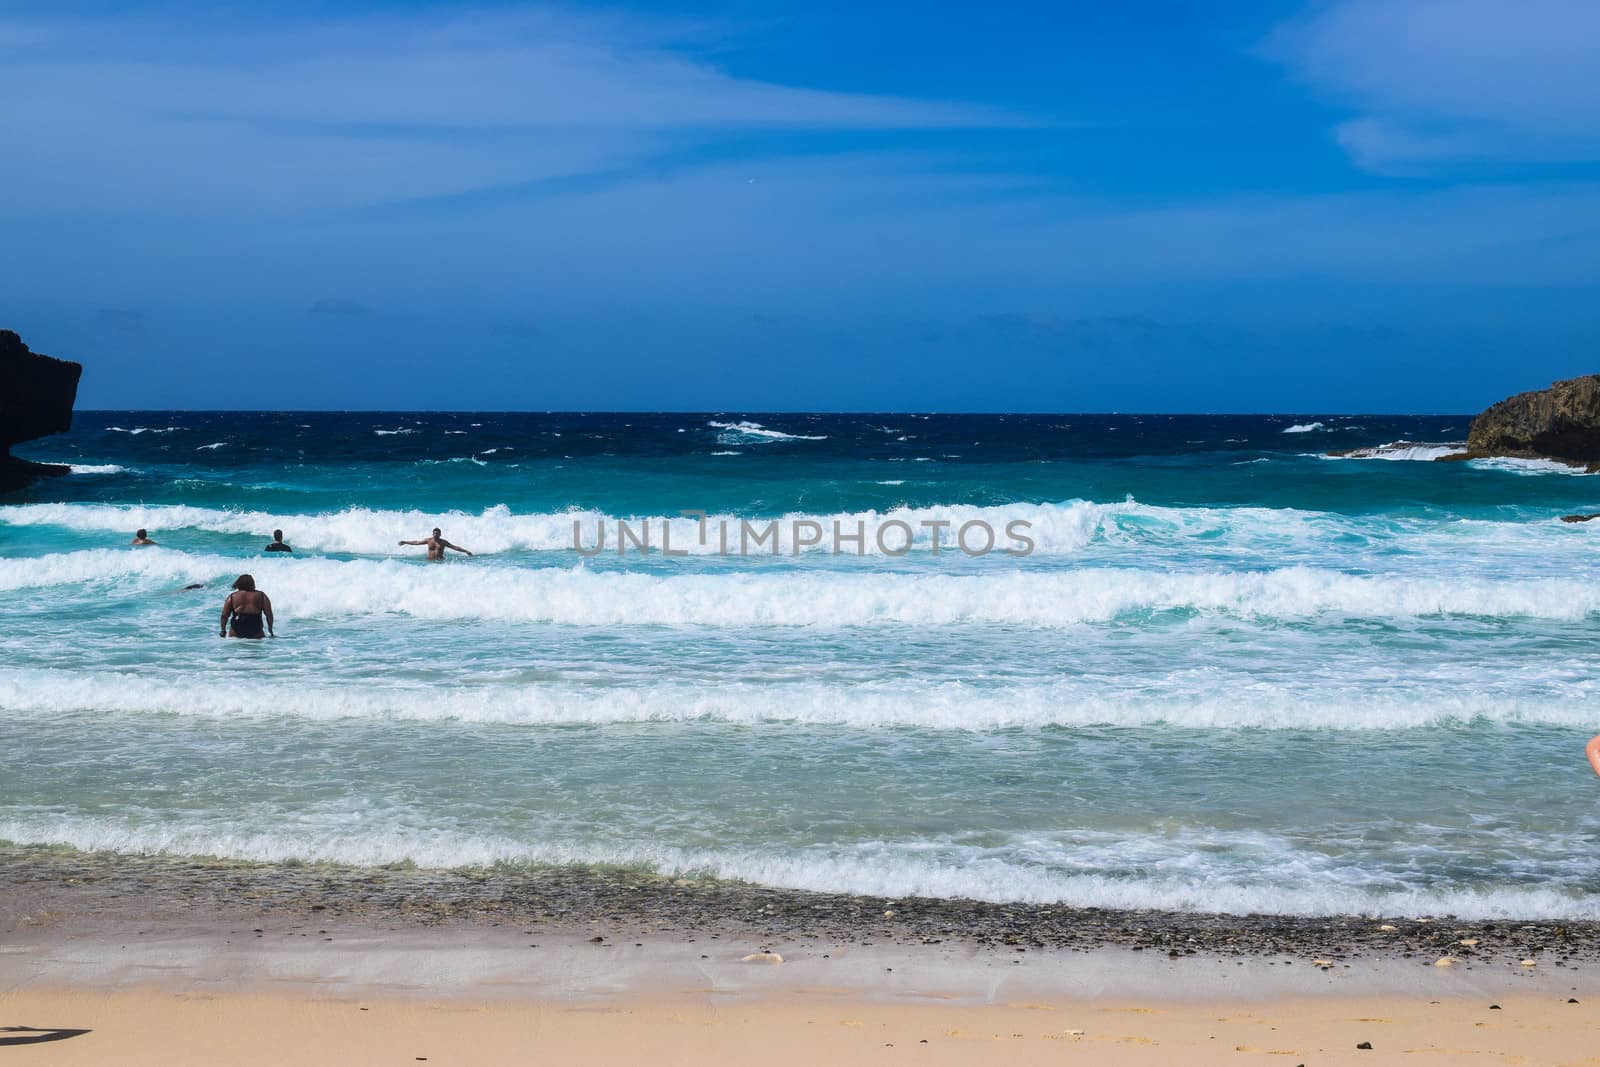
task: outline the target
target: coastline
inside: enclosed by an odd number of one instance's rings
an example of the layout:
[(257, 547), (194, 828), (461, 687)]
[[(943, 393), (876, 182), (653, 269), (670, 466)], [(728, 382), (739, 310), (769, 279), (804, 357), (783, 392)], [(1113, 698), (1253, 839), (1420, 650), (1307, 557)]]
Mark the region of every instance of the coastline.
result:
[(1107, 948), (1180, 956), (1345, 958), (1434, 961), (1451, 954), (1466, 968), (1534, 958), (1543, 967), (1600, 963), (1600, 920), (1459, 919), (1448, 915), (1306, 916), (1085, 908), (1059, 904), (877, 896), (778, 888), (730, 880), (668, 877), (635, 869), (574, 866), (433, 869), (404, 865), (362, 867), (329, 863), (274, 863), (162, 854), (85, 853), (57, 847), (0, 844), (0, 931), (88, 916), (151, 922), (180, 918), (198, 907), (215, 917), (337, 920), (414, 928), (513, 925), (571, 933), (603, 927), (616, 939), (643, 933), (680, 935), (689, 940), (707, 929), (753, 942), (802, 938), (865, 945), (963, 945), (979, 951), (1058, 950), (1077, 952)]
[[(0, 871), (0, 1025), (38, 1028), (0, 1033), (0, 1039), (62, 1027), (89, 1033), (6, 1050), (20, 1063), (125, 1063), (211, 1063), (221, 1041), (229, 1063), (324, 1062), (505, 1063), (528, 1054), (630, 1063), (645, 1044), (661, 1062), (704, 1062), (756, 1054), (767, 1063), (864, 1062), (911, 1051), (931, 1063), (976, 1063), (1001, 1053), (1022, 1063), (1060, 1061), (1064, 1047), (1102, 1063), (1216, 1062), (1252, 1052), (1339, 1062), (1375, 1051), (1523, 1056), (1526, 1062), (1578, 1062), (1600, 1034), (1600, 931), (1594, 923), (1463, 922), (1443, 917), (1360, 918), (1199, 915), (846, 896), (595, 869), (439, 870), (248, 863), (1, 846)], [(782, 965), (743, 958), (766, 950), (783, 955)], [(1434, 966), (1446, 952), (1461, 962)]]

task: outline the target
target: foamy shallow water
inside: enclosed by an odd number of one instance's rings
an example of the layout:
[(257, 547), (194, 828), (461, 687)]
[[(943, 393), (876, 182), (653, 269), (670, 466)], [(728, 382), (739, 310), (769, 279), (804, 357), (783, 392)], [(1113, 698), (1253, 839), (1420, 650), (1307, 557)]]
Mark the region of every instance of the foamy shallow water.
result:
[[(862, 417), (758, 416), (231, 416), (92, 414), (37, 454), (81, 469), (0, 507), (0, 839), (88, 848), (378, 864), (625, 863), (802, 888), (1197, 910), (1600, 918), (1600, 786), (1581, 761), (1582, 742), (1600, 727), (1592, 662), (1600, 624), (1594, 531), (1557, 522), (1561, 512), (1593, 509), (1584, 478), (1426, 462), (1321, 462), (1305, 442), (1336, 435), (1338, 448), (1451, 438), (1453, 420)], [(781, 537), (778, 553), (734, 559), (698, 542), (683, 507), (720, 517), (858, 525), (1028, 521), (1036, 550), (1029, 556), (931, 554), (925, 535), (905, 557), (839, 555)], [(278, 605), (281, 638), (257, 645), (216, 638), (216, 607), (236, 572), (250, 569)], [(669, 519), (686, 556), (579, 556), (571, 526)], [(429, 567), (393, 544), (437, 525), (481, 556)], [(278, 525), (299, 550), (292, 559), (258, 554)], [(134, 552), (123, 543), (142, 524), (162, 544)]]

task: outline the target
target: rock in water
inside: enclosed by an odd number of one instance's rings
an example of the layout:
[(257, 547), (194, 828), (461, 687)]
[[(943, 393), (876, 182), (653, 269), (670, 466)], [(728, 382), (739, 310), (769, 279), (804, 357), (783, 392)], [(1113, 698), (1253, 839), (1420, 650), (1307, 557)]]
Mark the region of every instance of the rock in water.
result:
[(0, 329), (0, 493), (19, 488), (41, 475), (66, 473), (68, 468), (14, 460), (9, 453), (11, 446), (25, 441), (70, 429), (73, 406), (82, 369), (81, 365), (31, 352), (14, 331)]
[(1467, 446), (1469, 453), (1558, 459), (1578, 463), (1600, 463), (1600, 375), (1590, 375), (1554, 383), (1549, 389), (1524, 393), (1496, 403), (1474, 419), (1469, 432)]

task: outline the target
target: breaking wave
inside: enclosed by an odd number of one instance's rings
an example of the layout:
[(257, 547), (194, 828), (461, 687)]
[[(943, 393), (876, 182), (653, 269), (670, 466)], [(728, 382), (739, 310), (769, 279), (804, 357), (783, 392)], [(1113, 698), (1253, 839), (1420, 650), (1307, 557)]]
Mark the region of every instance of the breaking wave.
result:
[(709, 421), (706, 425), (724, 432), (718, 434), (718, 440), (725, 444), (749, 444), (782, 441), (804, 440), (809, 441), (826, 440), (828, 435), (808, 435), (789, 433), (768, 428), (759, 423), (748, 421), (729, 422)]
[(206, 686), (122, 673), (41, 669), (0, 669), (0, 706), (15, 714), (173, 715), (230, 721), (293, 718), (320, 721), (357, 720), (484, 723), (530, 726), (668, 722), (787, 723), (863, 728), (904, 727), (939, 730), (986, 731), (1015, 728), (1164, 726), (1183, 729), (1394, 730), (1441, 727), (1478, 722), (1588, 727), (1593, 718), (1587, 690), (1559, 694), (1527, 688), (1521, 695), (1444, 689), (1427, 678), (1385, 693), (1324, 681), (1309, 685), (1258, 684), (1246, 688), (1223, 676), (1207, 692), (1199, 689), (1191, 671), (1151, 674), (1121, 689), (1084, 678), (999, 686), (916, 680), (872, 684), (663, 682), (624, 687), (571, 684), (426, 686), (419, 684), (331, 685), (308, 681), (255, 681), (248, 687)]
[(0, 817), (0, 839), (96, 851), (214, 857), (264, 862), (327, 862), (372, 866), (410, 862), (426, 868), (485, 867), (496, 865), (617, 865), (650, 869), (667, 876), (710, 876), (784, 888), (881, 896), (1065, 904), (1083, 907), (1293, 915), (1453, 915), (1461, 918), (1600, 919), (1600, 906), (1565, 869), (1553, 869), (1540, 887), (1474, 888), (1426, 882), (1410, 871), (1366, 871), (1282, 835), (1199, 826), (1168, 832), (1053, 835), (981, 845), (949, 841), (873, 841), (788, 847), (732, 843), (712, 848), (686, 848), (640, 838), (531, 840), (443, 825), (396, 825), (378, 813), (352, 821), (349, 813), (299, 813), (283, 828), (182, 817), (152, 825), (130, 816), (26, 813)]
[[(1265, 571), (1162, 572), (1109, 568), (1038, 571), (1007, 569), (981, 575), (810, 572), (662, 575), (556, 567), (520, 568), (488, 564), (439, 567), (412, 562), (305, 558), (275, 561), (263, 584), (288, 612), (304, 617), (342, 618), (354, 615), (395, 614), (431, 620), (484, 620), (603, 627), (650, 625), (684, 627), (823, 627), (984, 624), (1055, 628), (1167, 614), (1292, 619), (1320, 617), (1405, 618), (1440, 616), (1582, 620), (1600, 609), (1600, 586), (1581, 578), (1509, 579), (1348, 574), (1299, 566)], [(101, 549), (0, 561), (0, 592), (85, 583), (176, 585), (213, 581), (239, 573), (238, 558), (157, 550)]]
[(1368, 448), (1359, 448), (1341, 452), (1325, 454), (1323, 458), (1357, 460), (1417, 461), (1433, 461), (1459, 454), (1466, 448), (1463, 442), (1439, 443), (1399, 441)]

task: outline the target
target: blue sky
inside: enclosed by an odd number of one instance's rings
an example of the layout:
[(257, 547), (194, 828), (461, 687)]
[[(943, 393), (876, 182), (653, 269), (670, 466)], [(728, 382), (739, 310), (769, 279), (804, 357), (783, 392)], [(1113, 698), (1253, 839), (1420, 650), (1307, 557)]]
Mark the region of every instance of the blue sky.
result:
[(664, 3), (606, 7), (512, 3), (0, 3), (0, 320), (36, 349), (85, 362), (81, 407), (969, 410), (1472, 411), (1505, 394), (1600, 368), (1600, 6), (1585, 0), (1331, 0), (1315, 3)]

